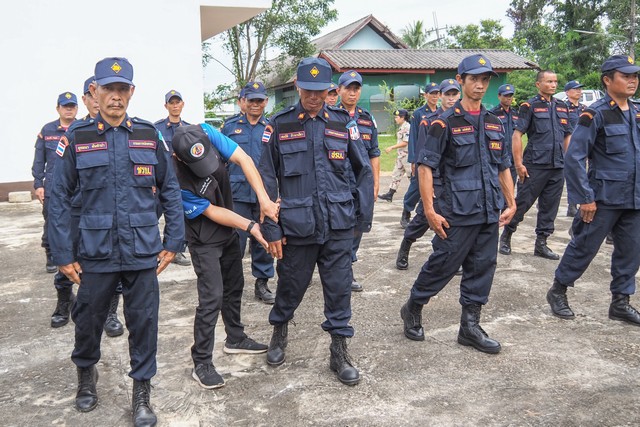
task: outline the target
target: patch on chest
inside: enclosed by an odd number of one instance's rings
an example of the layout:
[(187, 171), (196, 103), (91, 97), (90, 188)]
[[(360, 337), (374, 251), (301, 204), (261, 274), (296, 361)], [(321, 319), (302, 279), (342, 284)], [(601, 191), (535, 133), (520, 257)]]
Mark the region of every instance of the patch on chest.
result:
[(134, 165), (134, 175), (137, 176), (152, 176), (153, 174), (153, 165)]
[(474, 127), (472, 126), (463, 126), (459, 127), (452, 127), (451, 130), (452, 134), (455, 135), (465, 134), (469, 134), (474, 132)]
[(490, 150), (499, 151), (503, 150), (502, 149), (502, 142), (500, 141), (490, 141), (490, 145), (489, 146)]
[(328, 158), (331, 160), (345, 160), (346, 156), (346, 154), (344, 150), (329, 150), (328, 153)]
[(82, 153), (95, 151), (106, 150), (108, 149), (108, 144), (105, 140), (101, 142), (95, 142), (79, 144), (75, 144), (75, 153)]
[(66, 136), (62, 136), (58, 144), (56, 149), (56, 153), (59, 157), (63, 157), (66, 148), (69, 144), (67, 139)]
[(301, 139), (305, 139), (306, 135), (305, 131), (298, 131), (294, 132), (280, 133), (278, 135), (278, 140), (281, 141), (285, 141)]
[(341, 139), (346, 140), (348, 139), (348, 135), (347, 132), (342, 132), (332, 129), (325, 129), (325, 135), (327, 136)]
[(361, 136), (363, 141), (370, 141), (371, 139), (371, 134), (362, 133)]
[(143, 148), (156, 150), (156, 142), (151, 140), (129, 140), (128, 144), (129, 148)]
[(498, 124), (490, 123), (485, 123), (484, 128), (485, 126), (485, 130), (494, 131), (502, 131), (502, 126)]

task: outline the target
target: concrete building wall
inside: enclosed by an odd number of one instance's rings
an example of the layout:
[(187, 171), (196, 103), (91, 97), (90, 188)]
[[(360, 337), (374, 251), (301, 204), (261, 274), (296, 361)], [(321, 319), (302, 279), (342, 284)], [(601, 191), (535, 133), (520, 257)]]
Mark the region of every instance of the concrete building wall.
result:
[[(145, 0), (135, 1), (115, 0), (102, 4), (76, 0), (32, 0), (23, 2), (0, 2), (0, 50), (3, 58), (0, 67), (0, 82), (3, 99), (0, 108), (3, 124), (0, 128), (0, 144), (2, 148), (0, 159), (0, 183), (30, 181), (35, 139), (44, 123), (57, 119), (56, 106), (57, 95), (65, 91), (73, 91), (80, 99), (84, 80), (93, 74), (95, 63), (104, 57), (124, 56), (133, 64), (136, 89), (128, 111), (131, 115), (154, 121), (167, 115), (164, 105), (164, 94), (171, 89), (179, 90), (185, 99), (184, 120), (197, 123), (204, 119), (201, 50), (202, 39), (223, 31), (265, 10), (272, 3), (267, 0), (241, 0), (225, 1), (203, 0)], [(83, 117), (87, 112), (81, 103), (77, 117)]]

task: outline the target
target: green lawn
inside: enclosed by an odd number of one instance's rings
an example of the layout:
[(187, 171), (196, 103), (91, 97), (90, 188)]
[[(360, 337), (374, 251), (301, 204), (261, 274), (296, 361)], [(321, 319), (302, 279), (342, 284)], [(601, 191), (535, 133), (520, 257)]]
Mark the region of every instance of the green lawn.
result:
[(384, 151), (384, 149), (395, 144), (396, 140), (395, 135), (379, 135), (378, 138), (379, 147), (381, 151), (380, 162), (381, 167), (381, 171), (385, 171), (389, 172), (393, 171), (394, 166), (397, 153), (396, 149), (387, 155)]

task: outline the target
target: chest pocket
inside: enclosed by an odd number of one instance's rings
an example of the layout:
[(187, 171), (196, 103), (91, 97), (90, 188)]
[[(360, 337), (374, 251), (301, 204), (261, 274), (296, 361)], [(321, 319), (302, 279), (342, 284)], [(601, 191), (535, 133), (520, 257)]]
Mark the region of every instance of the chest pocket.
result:
[(479, 180), (466, 180), (464, 181), (451, 181), (452, 199), (452, 209), (455, 214), (464, 215), (468, 215), (478, 213), (482, 210), (483, 206), (482, 193), (482, 182)]
[(367, 151), (371, 150), (373, 147), (373, 132), (371, 128), (366, 126), (360, 125), (358, 125), (358, 129), (363, 143)]
[(505, 149), (504, 135), (500, 132), (486, 130), (485, 134), (487, 141), (487, 145), (489, 149), (489, 156), (490, 162), (494, 164), (498, 164), (502, 163), (502, 156)]
[(624, 153), (627, 151), (629, 144), (629, 134), (630, 130), (628, 126), (624, 124), (617, 124), (613, 125), (608, 125), (604, 126), (604, 131), (606, 136), (605, 141), (605, 149), (607, 154), (615, 154)]
[(308, 169), (306, 165), (305, 158), (307, 156), (308, 144), (306, 139), (302, 139), (300, 140), (281, 142), (279, 147), (282, 157), (284, 176), (296, 176), (308, 174)]
[(155, 150), (145, 149), (129, 149), (129, 157), (133, 164), (133, 169), (132, 173), (133, 177), (133, 187), (152, 187), (156, 185), (155, 174), (155, 168), (158, 163)]
[(332, 138), (325, 136), (324, 144), (327, 154), (326, 154), (333, 171), (339, 173), (344, 173), (348, 168), (349, 163), (347, 159), (347, 141), (335, 138)]
[(462, 167), (469, 166), (476, 163), (478, 158), (476, 152), (475, 133), (468, 133), (466, 134), (456, 135), (452, 137), (453, 142), (452, 146), (455, 156), (455, 167)]
[(551, 131), (551, 114), (547, 108), (547, 111), (541, 112), (535, 112), (533, 113), (535, 129), (536, 133), (545, 133)]
[(55, 140), (49, 140), (45, 141), (45, 145), (46, 149), (55, 151), (57, 148), (59, 141), (58, 139), (53, 139)]
[(109, 173), (109, 153), (106, 149), (97, 151), (81, 153), (77, 153), (76, 160), (76, 168), (78, 171), (80, 182), (80, 186), (81, 190), (89, 190), (103, 188), (107, 185)]

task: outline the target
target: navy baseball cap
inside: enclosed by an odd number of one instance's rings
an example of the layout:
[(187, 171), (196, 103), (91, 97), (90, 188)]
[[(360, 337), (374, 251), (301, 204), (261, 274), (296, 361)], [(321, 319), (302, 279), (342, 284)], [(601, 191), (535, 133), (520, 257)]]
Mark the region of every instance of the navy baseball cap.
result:
[(339, 86), (344, 86), (344, 87), (348, 86), (352, 83), (358, 83), (362, 87), (362, 78), (360, 74), (354, 70), (350, 70), (343, 73), (340, 77), (338, 83)]
[(201, 178), (205, 178), (215, 172), (219, 166), (219, 162), (208, 136), (204, 131), (200, 125), (186, 125), (177, 127), (173, 136), (172, 145), (174, 151), (181, 161), (185, 163), (194, 174)]
[(90, 92), (89, 87), (89, 85), (95, 81), (95, 77), (93, 76), (92, 76), (85, 80), (83, 88), (83, 95), (88, 93)]
[(335, 83), (331, 82), (328, 90), (330, 92), (334, 91), (337, 92), (337, 90), (338, 86)]
[(245, 88), (243, 87), (240, 91), (237, 98), (239, 99), (237, 100), (239, 100), (245, 97)]
[(297, 68), (297, 74), (296, 87), (307, 90), (326, 90), (331, 86), (332, 69), (328, 62), (324, 59), (312, 57), (308, 57), (301, 60)]
[(58, 96), (57, 104), (61, 106), (67, 105), (69, 104), (73, 104), (77, 105), (78, 104), (76, 95), (70, 92), (64, 92)]
[(640, 67), (635, 64), (634, 60), (631, 56), (623, 55), (615, 55), (610, 57), (605, 61), (601, 67), (601, 72), (614, 71), (618, 71), (627, 74), (631, 74), (640, 72)]
[(582, 88), (584, 85), (580, 83), (580, 82), (576, 80), (572, 80), (572, 81), (567, 82), (564, 87), (564, 90), (565, 92), (569, 90), (578, 88)]
[(245, 85), (244, 89), (244, 96), (247, 100), (256, 99), (261, 99), (263, 100), (267, 98), (266, 88), (264, 87), (263, 83), (259, 82), (249, 82)]
[[(505, 85), (501, 85), (498, 89), (498, 95), (513, 95), (515, 92), (515, 88), (513, 85), (507, 84), (503, 84)], [(566, 91), (566, 86), (565, 89)]]
[(172, 97), (177, 97), (182, 101), (183, 99), (181, 95), (178, 91), (174, 90), (171, 90), (165, 94), (165, 103), (168, 103)]
[(462, 60), (458, 66), (458, 74), (462, 75), (465, 74), (469, 74), (476, 75), (480, 74), (489, 73), (495, 76), (499, 75), (495, 72), (494, 72), (491, 64), (488, 58), (481, 54), (477, 54), (466, 57)]
[(96, 84), (103, 86), (112, 83), (120, 82), (126, 84), (133, 85), (132, 78), (133, 80), (133, 67), (126, 58), (114, 57), (106, 58), (100, 61), (96, 64), (94, 73)]
[(440, 85), (439, 85), (435, 82), (430, 82), (425, 88), (424, 92), (430, 94), (430, 93), (439, 92), (440, 90)]
[(410, 118), (409, 117), (409, 114), (407, 110), (405, 109), (399, 109), (394, 112), (394, 116), (398, 116), (403, 117), (406, 119)]
[(459, 93), (461, 90), (460, 86), (458, 83), (455, 79), (444, 79), (439, 86), (440, 93), (444, 93), (450, 90), (454, 89), (458, 91)]

